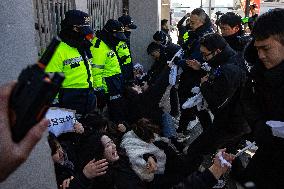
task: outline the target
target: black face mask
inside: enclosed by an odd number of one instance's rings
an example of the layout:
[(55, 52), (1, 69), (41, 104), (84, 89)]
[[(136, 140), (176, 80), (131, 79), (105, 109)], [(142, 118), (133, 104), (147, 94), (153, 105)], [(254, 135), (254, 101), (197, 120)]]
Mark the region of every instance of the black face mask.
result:
[(131, 31), (124, 31), (124, 35), (125, 35), (127, 39), (130, 39)]

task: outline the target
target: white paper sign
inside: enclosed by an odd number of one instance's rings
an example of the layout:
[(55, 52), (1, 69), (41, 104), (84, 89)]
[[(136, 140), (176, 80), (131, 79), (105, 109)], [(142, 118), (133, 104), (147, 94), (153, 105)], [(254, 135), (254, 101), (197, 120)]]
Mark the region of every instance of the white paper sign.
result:
[(74, 131), (75, 115), (75, 111), (66, 109), (54, 108), (50, 108), (46, 114), (46, 120), (47, 118), (50, 122), (48, 128), (49, 132), (52, 132), (56, 137), (63, 133), (69, 132), (73, 132)]

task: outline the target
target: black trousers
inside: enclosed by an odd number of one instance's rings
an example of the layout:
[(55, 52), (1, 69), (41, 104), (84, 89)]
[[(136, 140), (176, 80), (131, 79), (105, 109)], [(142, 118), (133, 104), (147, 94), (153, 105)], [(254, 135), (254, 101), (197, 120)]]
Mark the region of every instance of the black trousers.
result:
[(76, 110), (76, 114), (79, 114), (84, 115), (93, 111), (96, 107), (96, 98), (95, 93), (93, 89), (60, 89), (59, 96), (59, 107), (75, 110)]

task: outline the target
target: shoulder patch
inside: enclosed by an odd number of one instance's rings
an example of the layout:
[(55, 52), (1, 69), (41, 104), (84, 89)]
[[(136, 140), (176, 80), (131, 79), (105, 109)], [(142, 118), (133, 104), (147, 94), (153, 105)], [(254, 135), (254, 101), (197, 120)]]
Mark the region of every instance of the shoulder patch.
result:
[(74, 64), (78, 64), (79, 62), (83, 61), (83, 59), (80, 55), (80, 57), (76, 57), (74, 58), (68, 59), (63, 62), (65, 66)]
[(115, 56), (115, 52), (112, 50), (107, 53), (107, 57), (113, 58)]

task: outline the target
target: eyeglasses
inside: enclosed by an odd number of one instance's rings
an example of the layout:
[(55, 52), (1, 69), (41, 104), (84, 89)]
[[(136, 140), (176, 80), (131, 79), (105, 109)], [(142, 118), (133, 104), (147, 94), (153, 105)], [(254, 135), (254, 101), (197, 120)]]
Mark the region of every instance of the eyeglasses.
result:
[(206, 54), (205, 52), (201, 52), (202, 56), (203, 56), (204, 60), (209, 60), (215, 56), (217, 54), (215, 52), (217, 51), (213, 51), (211, 52)]

